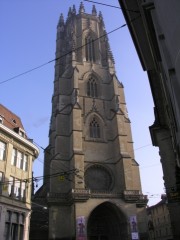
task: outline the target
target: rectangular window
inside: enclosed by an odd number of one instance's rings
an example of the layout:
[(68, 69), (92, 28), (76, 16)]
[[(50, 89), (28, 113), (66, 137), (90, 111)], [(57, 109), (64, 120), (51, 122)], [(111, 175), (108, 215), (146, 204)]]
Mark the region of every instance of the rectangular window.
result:
[(14, 190), (14, 195), (16, 199), (20, 199), (20, 196), (21, 189), (20, 185), (21, 187), (20, 180), (19, 179), (15, 179)]
[(19, 135), (23, 137), (24, 137), (25, 134), (24, 133), (22, 130), (19, 130)]
[(11, 236), (13, 240), (19, 239), (18, 238), (18, 224), (14, 223), (12, 223), (11, 226)]
[(15, 149), (13, 149), (11, 161), (11, 165), (12, 165), (16, 166), (17, 158), (17, 150)]
[(27, 171), (28, 167), (28, 156), (25, 154), (21, 152), (16, 149), (13, 149), (11, 161), (11, 165), (13, 165), (20, 169), (25, 170), (23, 171)]
[(10, 177), (9, 180), (8, 192), (10, 197), (13, 197), (14, 195), (14, 177)]
[(11, 221), (14, 223), (18, 223), (18, 221), (19, 217), (17, 212), (13, 212), (11, 217)]
[(10, 222), (11, 216), (11, 212), (8, 210), (7, 209), (6, 216), (6, 222)]
[(24, 222), (25, 218), (24, 217), (24, 213), (20, 213), (8, 210), (6, 213), (6, 219), (4, 235), (4, 239), (7, 240), (11, 239), (12, 240), (23, 240), (24, 238)]
[(0, 124), (3, 124), (3, 118), (0, 114)]
[(23, 239), (24, 233), (24, 226), (22, 225), (20, 225), (19, 236), (19, 240), (23, 240), (24, 238)]
[(5, 143), (1, 141), (0, 142), (0, 160), (5, 160), (6, 152), (6, 143)]
[(21, 168), (21, 167), (23, 163), (23, 153), (18, 151), (17, 154), (17, 165), (16, 163), (17, 168)]
[(13, 178), (15, 177), (10, 177), (9, 181), (8, 192), (10, 197), (15, 198), (19, 200), (20, 200), (24, 201), (26, 196), (26, 182), (22, 181), (19, 179)]
[(28, 156), (26, 155), (24, 155), (23, 164), (23, 168), (21, 168), (25, 171), (29, 170), (28, 169)]
[(20, 224), (24, 224), (24, 214), (23, 213), (19, 215), (19, 222)]
[(5, 240), (9, 240), (10, 234), (10, 224), (11, 223), (7, 222), (5, 224), (5, 231), (4, 232)]
[(3, 185), (3, 172), (0, 172), (0, 195), (2, 193)]
[(25, 196), (26, 184), (27, 183), (23, 182), (21, 184), (21, 200), (24, 200), (25, 198)]

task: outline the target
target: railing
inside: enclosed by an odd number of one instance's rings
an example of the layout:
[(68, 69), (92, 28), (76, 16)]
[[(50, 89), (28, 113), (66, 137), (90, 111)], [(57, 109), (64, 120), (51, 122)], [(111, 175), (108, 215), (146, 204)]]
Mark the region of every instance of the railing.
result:
[(53, 192), (48, 193), (48, 201), (52, 202), (56, 201), (60, 202), (62, 201), (71, 202), (72, 200), (75, 201), (85, 201), (89, 199), (90, 198), (121, 198), (123, 197), (122, 193), (106, 191), (93, 191), (89, 189), (73, 189), (67, 193), (51, 193)]
[(148, 201), (148, 199), (147, 195), (144, 195), (140, 192), (142, 191), (136, 190), (125, 190), (123, 193), (124, 200), (127, 202), (133, 202), (138, 204), (139, 205), (146, 205)]
[(122, 193), (118, 192), (102, 191), (95, 191), (88, 189), (73, 189), (66, 193), (54, 193), (52, 192), (48, 193), (48, 201), (51, 202), (59, 202), (59, 203), (63, 202), (70, 203), (73, 201), (86, 201), (90, 198), (113, 198), (124, 199), (125, 202), (129, 202), (134, 203), (141, 205), (145, 205), (148, 201), (147, 195), (143, 195), (140, 190), (126, 190)]
[(94, 198), (122, 198), (122, 193), (117, 192), (105, 191), (91, 191), (91, 197)]

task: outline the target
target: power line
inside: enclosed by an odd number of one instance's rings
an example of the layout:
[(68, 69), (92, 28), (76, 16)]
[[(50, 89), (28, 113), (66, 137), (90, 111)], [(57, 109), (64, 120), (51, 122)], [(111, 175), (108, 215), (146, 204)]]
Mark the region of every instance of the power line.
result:
[(75, 168), (67, 171), (58, 172), (53, 174), (44, 175), (36, 177), (29, 178), (23, 179), (19, 179), (15, 178), (14, 180), (10, 181), (0, 181), (0, 185), (5, 185), (16, 182), (25, 182), (25, 183), (34, 181), (37, 182), (43, 179), (43, 178), (47, 178), (47, 179), (56, 177), (61, 176), (66, 176), (72, 174), (76, 174), (80, 171), (79, 170)]
[[(114, 8), (121, 9), (122, 11), (122, 8), (117, 6), (112, 5), (99, 2), (88, 0), (84, 0), (82, 1), (89, 2), (101, 5)], [(133, 10), (125, 9), (125, 11), (129, 12), (140, 13), (140, 11), (138, 10)]]
[[(37, 143), (33, 141), (34, 144), (38, 146), (38, 147), (42, 149), (47, 153), (51, 155), (52, 155), (51, 153)], [(48, 161), (54, 160), (52, 159), (56, 160), (60, 160), (58, 159), (53, 159), (59, 154), (61, 153), (56, 153), (58, 154), (53, 155), (50, 160)], [(5, 117), (4, 118), (5, 120), (14, 127), (14, 124)], [(68, 105), (69, 107), (69, 104), (67, 104), (64, 108), (59, 111), (60, 112), (64, 110)], [(48, 167), (53, 170), (58, 170), (56, 169), (55, 169), (50, 166)], [(41, 163), (43, 162), (38, 159), (36, 160), (40, 161)], [(60, 170), (62, 169), (63, 171), (66, 171), (63, 169), (62, 168), (62, 166)], [(62, 162), (61, 164), (66, 168)], [(45, 161), (44, 164), (45, 166)], [(73, 104), (72, 105), (73, 107)]]
[(144, 145), (133, 150), (136, 151), (140, 149), (145, 148), (153, 145), (151, 144), (146, 144), (148, 145)]
[(0, 82), (0, 84), (2, 84), (12, 80), (26, 74), (38, 69), (43, 67), (48, 64), (52, 62), (50, 61), (48, 62), (47, 62), (38, 66), (24, 72), (14, 76), (6, 80)]
[(107, 4), (94, 1), (88, 0), (83, 0), (83, 1), (97, 4), (105, 6), (114, 8), (121, 9), (121, 7), (116, 6)]
[[(51, 60), (38, 66), (21, 73), (5, 80), (0, 82), (0, 84), (4, 84), (5, 83), (21, 76), (29, 73), (40, 68), (44, 67), (44, 66), (60, 59), (75, 51), (77, 51), (89, 44), (89, 42), (88, 42), (83, 45), (81, 45), (81, 46), (74, 49), (62, 55), (61, 56)], [(93, 40), (94, 42), (114, 32), (128, 25), (127, 24), (126, 22), (125, 24), (123, 24), (119, 27), (118, 27), (115, 29), (109, 32), (104, 34), (97, 38)], [(132, 19), (131, 22), (135, 21), (136, 20), (140, 17), (140, 15), (138, 16), (137, 17)]]
[[(115, 156), (105, 159), (103, 159), (100, 161), (96, 163), (103, 164), (101, 163), (106, 163), (112, 159), (119, 157), (121, 157), (121, 155), (119, 154), (116, 156)], [(32, 142), (40, 148), (44, 150), (43, 151), (51, 155), (52, 155), (49, 151), (50, 150), (48, 150), (44, 148), (40, 145), (34, 141)], [(151, 144), (148, 144), (144, 145), (133, 150), (132, 152), (139, 150), (146, 147), (151, 146)], [(160, 163), (149, 166), (144, 166), (140, 167), (141, 169), (144, 168), (148, 168), (153, 167), (159, 165), (159, 164)], [(61, 153), (58, 153), (54, 155), (51, 158), (49, 161), (54, 160), (52, 159), (56, 160), (60, 160), (59, 158), (57, 159), (53, 159), (59, 154)], [(70, 105), (68, 104), (64, 106), (59, 112), (61, 112), (68, 106)], [(48, 164), (48, 162), (43, 162), (38, 159), (36, 160), (40, 161), (43, 165)], [(13, 122), (8, 121), (5, 117), (5, 120), (13, 126), (15, 126), (11, 123)], [(117, 163), (120, 159), (115, 162), (111, 162), (108, 164), (113, 164)], [(50, 165), (49, 168), (53, 170), (57, 170), (57, 167), (56, 169), (51, 167)], [(64, 165), (61, 161), (61, 165), (62, 165), (67, 169), (67, 166), (64, 166)], [(37, 180), (39, 181), (45, 179), (42, 177), (42, 179)], [(34, 177), (34, 179), (37, 179), (37, 177)], [(70, 181), (74, 182), (73, 180)], [(62, 168), (63, 167), (59, 168), (62, 169)], [(76, 175), (77, 177), (79, 176), (77, 175)], [(73, 108), (73, 103), (72, 106)], [(66, 170), (62, 170), (65, 171), (66, 171)]]
[[(51, 153), (41, 146), (33, 141), (33, 143), (45, 151), (49, 154), (52, 155)], [(56, 153), (58, 154), (53, 155), (49, 161), (54, 160), (52, 159), (56, 160), (60, 160), (58, 159), (53, 159), (59, 154), (61, 153)], [(43, 177), (42, 175), (42, 179), (39, 179), (38, 180), (39, 177), (28, 178), (31, 179), (35, 179), (39, 181), (45, 179), (44, 177), (46, 176)], [(4, 118), (5, 120), (14, 127), (14, 125), (11, 121), (7, 121), (9, 120), (5, 117)], [(23, 179), (19, 180), (19, 179), (15, 181), (20, 182), (25, 181), (28, 179), (25, 180)], [(57, 168), (55, 169), (50, 166), (48, 167), (53, 170), (57, 170)], [(61, 168), (64, 172), (67, 170), (63, 170), (61, 166)], [(65, 164), (60, 163), (63, 165)], [(42, 163), (40, 160), (39, 161)], [(44, 164), (45, 166), (45, 161)], [(66, 167), (65, 165), (64, 167)], [(70, 180), (69, 178), (68, 180)]]

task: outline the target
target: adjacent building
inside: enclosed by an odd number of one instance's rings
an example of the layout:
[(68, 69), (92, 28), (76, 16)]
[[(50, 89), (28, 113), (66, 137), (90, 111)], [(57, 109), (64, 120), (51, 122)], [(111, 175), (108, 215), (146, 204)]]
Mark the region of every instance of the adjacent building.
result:
[(164, 193), (161, 197), (161, 201), (158, 203), (152, 206), (147, 208), (148, 220), (149, 238), (149, 240), (173, 240), (172, 230), (170, 217), (169, 210), (167, 206), (167, 197)]
[(159, 147), (160, 154), (163, 172), (163, 178), (168, 200), (168, 206), (170, 213), (172, 225), (173, 237), (176, 240), (180, 240), (180, 229), (179, 225), (180, 221), (180, 94), (179, 96), (180, 88), (180, 17), (179, 13), (180, 5), (180, 0), (170, 0), (118, 0), (121, 6), (125, 17), (135, 46), (143, 68), (147, 72), (155, 107), (154, 110), (155, 116), (155, 120), (152, 126), (149, 127), (153, 145)]
[(49, 239), (63, 240), (78, 239), (102, 239), (114, 240), (147, 239), (147, 225), (146, 212), (147, 196), (142, 194), (139, 170), (139, 165), (135, 159), (133, 145), (130, 122), (127, 111), (123, 84), (117, 80), (113, 56), (111, 52), (102, 14), (97, 12), (94, 5), (91, 13), (86, 13), (82, 2), (77, 14), (74, 6), (69, 9), (67, 20), (61, 15), (57, 26), (56, 57), (54, 87), (54, 91), (52, 99), (52, 113), (49, 134), (49, 144), (45, 151), (44, 184), (37, 194), (34, 199), (39, 201), (43, 195), (49, 210)]
[(0, 239), (5, 240), (16, 240), (14, 239), (23, 240), (29, 240), (29, 229), (31, 210), (31, 202), (32, 176), (32, 166), (34, 159), (38, 157), (39, 152), (38, 148), (27, 138), (26, 133), (24, 129), (20, 118), (0, 103), (0, 231), (1, 235)]

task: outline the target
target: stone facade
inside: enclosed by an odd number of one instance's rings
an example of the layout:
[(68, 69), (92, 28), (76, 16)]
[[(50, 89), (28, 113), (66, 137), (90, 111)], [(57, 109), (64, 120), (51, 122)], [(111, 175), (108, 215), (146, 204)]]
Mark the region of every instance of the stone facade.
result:
[[(179, 240), (180, 238), (180, 230), (179, 226), (180, 218), (180, 133), (180, 113), (179, 109), (180, 103), (180, 98), (179, 94), (180, 88), (180, 57), (179, 53), (180, 45), (180, 18), (179, 14), (180, 2), (179, 0), (170, 1), (166, 0), (161, 0), (157, 1), (151, 0), (137, 0), (131, 1), (123, 0), (119, 0), (138, 54), (140, 60), (143, 68), (147, 72), (155, 107), (154, 109), (155, 115), (155, 119), (154, 124), (149, 127), (153, 145), (159, 147), (160, 156), (162, 165), (164, 183), (168, 200), (168, 206), (170, 213), (172, 225), (173, 238)], [(128, 11), (128, 9), (132, 9), (136, 11)]]
[(162, 200), (158, 203), (157, 204), (147, 208), (148, 220), (149, 238), (149, 240), (171, 240), (173, 239), (171, 222), (170, 217), (169, 208), (168, 210), (167, 204), (168, 204), (166, 195), (162, 195), (161, 198)]
[[(146, 212), (145, 208), (148, 198), (142, 194), (138, 163), (135, 161), (130, 123), (126, 106), (123, 84), (118, 81), (115, 70), (113, 58), (105, 29), (102, 13), (97, 14), (94, 5), (91, 14), (86, 13), (82, 2), (77, 14), (74, 6), (70, 9), (65, 23), (62, 14), (57, 27), (56, 61), (55, 68), (54, 91), (52, 99), (52, 112), (49, 135), (49, 144), (45, 152), (45, 165), (44, 172), (45, 176), (51, 176), (50, 179), (43, 178), (47, 193), (47, 203), (49, 210), (49, 239), (116, 239), (130, 240), (132, 234), (141, 236), (141, 239), (146, 239), (147, 229)], [(132, 233), (130, 222), (131, 218), (137, 221), (138, 231)]]
[(20, 118), (13, 113), (4, 106), (0, 104), (0, 229), (1, 235), (0, 239), (5, 240), (17, 239), (22, 240), (29, 240), (29, 229), (31, 210), (31, 200), (32, 178), (32, 166), (34, 159), (38, 156), (39, 152), (38, 148), (30, 141), (27, 139), (25, 131), (21, 122)]

